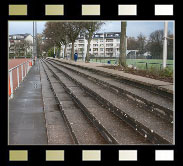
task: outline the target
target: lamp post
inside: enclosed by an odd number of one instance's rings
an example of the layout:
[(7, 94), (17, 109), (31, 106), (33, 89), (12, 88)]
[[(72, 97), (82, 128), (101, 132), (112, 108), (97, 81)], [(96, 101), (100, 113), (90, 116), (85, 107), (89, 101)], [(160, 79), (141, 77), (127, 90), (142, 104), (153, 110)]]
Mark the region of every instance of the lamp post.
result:
[(32, 54), (32, 59), (34, 59), (34, 20), (33, 22), (33, 41)]

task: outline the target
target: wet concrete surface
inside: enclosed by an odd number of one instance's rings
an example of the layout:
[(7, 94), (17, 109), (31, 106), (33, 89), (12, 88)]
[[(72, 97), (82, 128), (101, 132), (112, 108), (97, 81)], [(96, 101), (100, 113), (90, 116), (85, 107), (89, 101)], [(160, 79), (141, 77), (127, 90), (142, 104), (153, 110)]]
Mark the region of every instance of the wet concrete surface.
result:
[[(136, 95), (144, 99), (152, 102), (156, 104), (171, 110), (173, 110), (173, 100), (171, 100), (167, 98), (165, 98), (157, 94), (155, 94), (146, 90), (129, 85), (118, 81), (108, 77), (107, 76), (103, 76), (99, 74), (97, 74), (88, 70), (79, 68), (75, 66), (72, 66), (68, 64), (64, 64), (62, 63), (61, 65), (67, 67), (69, 69), (76, 71), (76, 72), (84, 74), (86, 76), (92, 77), (93, 79), (97, 79), (98, 81), (102, 81), (109, 84), (110, 85), (126, 91)], [(60, 65), (60, 63), (61, 62), (53, 62), (56, 64)]]
[[(111, 103), (119, 109), (124, 111), (124, 112), (128, 114), (135, 119), (143, 124), (151, 130), (157, 134), (164, 138), (170, 142), (173, 142), (173, 125), (170, 124), (162, 119), (159, 118), (153, 114), (147, 111), (137, 107), (131, 102), (126, 100), (121, 97), (116, 98), (116, 95), (108, 91), (107, 89), (100, 86), (94, 83), (82, 76), (78, 75), (71, 71), (60, 66), (59, 69), (61, 69), (63, 72), (68, 74), (70, 78), (71, 77), (74, 78), (78, 82), (88, 88), (92, 91), (96, 93), (97, 95), (101, 97), (105, 100), (110, 102)], [(82, 99), (81, 101), (83, 102), (84, 100)], [(58, 66), (54, 64), (54, 66)]]
[(21, 85), (16, 91), (13, 99), (9, 100), (9, 144), (12, 145), (35, 145), (39, 144), (42, 145), (46, 145), (47, 143), (47, 138), (45, 122), (44, 114), (43, 109), (43, 104), (41, 90), (40, 74), (38, 60), (34, 66), (33, 66)]
[(70, 60), (60, 59), (54, 58), (47, 58), (50, 60), (54, 60), (62, 62), (68, 64), (72, 64), (70, 65), (81, 67), (86, 69), (100, 72), (109, 74), (115, 76), (119, 77), (120, 78), (124, 78), (128, 80), (131, 80), (138, 83), (149, 86), (156, 87), (158, 89), (160, 89), (169, 93), (173, 94), (174, 92), (172, 83), (161, 81), (149, 78), (136, 75), (130, 74), (131, 73), (126, 73), (122, 71), (108, 69), (101, 66), (106, 66), (107, 64), (95, 63), (87, 63), (80, 61), (74, 62)]
[[(46, 124), (48, 139), (48, 144), (51, 145), (69, 144), (73, 144), (74, 142), (66, 124), (61, 113), (54, 95), (52, 89), (51, 91), (51, 86), (47, 76), (41, 63), (40, 62), (40, 67), (41, 79), (42, 85), (44, 85), (42, 89), (42, 93), (44, 106), (44, 109)], [(49, 73), (50, 77), (55, 80), (53, 82), (53, 84), (58, 86), (58, 81), (54, 78), (50, 72)], [(63, 89), (60, 89), (62, 95)]]
[[(67, 124), (69, 124), (72, 129), (72, 133), (74, 133), (76, 138), (80, 145), (81, 144), (105, 144), (107, 143), (90, 121), (83, 113), (81, 109), (79, 109), (77, 105), (72, 100), (71, 96), (65, 91), (61, 91), (60, 93), (60, 90), (63, 90), (61, 85), (53, 83), (54, 90), (58, 98), (62, 108), (62, 110), (61, 110), (68, 121)], [(66, 83), (68, 87), (78, 87), (73, 82), (64, 77), (62, 77), (63, 82), (65, 82)], [(56, 78), (50, 77), (53, 74), (47, 74), (50, 76), (48, 76), (52, 84)], [(47, 120), (48, 121), (52, 121), (50, 120), (54, 118), (50, 113), (49, 118), (50, 119), (46, 118)], [(49, 70), (46, 70), (47, 73), (49, 73)], [(58, 71), (57, 73), (60, 75), (60, 74)], [(66, 130), (69, 131), (69, 128)], [(44, 67), (46, 68), (45, 64)], [(52, 132), (54, 131), (49, 131)]]
[[(80, 87), (70, 87), (70, 84), (67, 84), (68, 81), (65, 80), (69, 79), (61, 73), (57, 75), (59, 76), (61, 81), (64, 80), (65, 84), (71, 91), (87, 109), (94, 118), (95, 116), (95, 120), (99, 122), (99, 124), (103, 126), (110, 134), (110, 135), (116, 139), (119, 144), (152, 144), (148, 141), (143, 137), (137, 133), (130, 127), (112, 113), (106, 109), (102, 108), (100, 104), (94, 100), (91, 96), (87, 95)], [(67, 116), (70, 123), (76, 135), (81, 135), (82, 132), (82, 137), (78, 137), (78, 140), (83, 143), (85, 143), (89, 142), (93, 144), (98, 144), (99, 139), (96, 134), (96, 132), (91, 130), (90, 124), (86, 121), (85, 122), (86, 117), (84, 114), (79, 111), (79, 109), (75, 109), (74, 106), (71, 101), (62, 101), (62, 107), (64, 108), (64, 112)], [(82, 139), (83, 135), (85, 139)], [(91, 134), (92, 132), (92, 136), (91, 138)], [(84, 128), (83, 126), (84, 123)]]

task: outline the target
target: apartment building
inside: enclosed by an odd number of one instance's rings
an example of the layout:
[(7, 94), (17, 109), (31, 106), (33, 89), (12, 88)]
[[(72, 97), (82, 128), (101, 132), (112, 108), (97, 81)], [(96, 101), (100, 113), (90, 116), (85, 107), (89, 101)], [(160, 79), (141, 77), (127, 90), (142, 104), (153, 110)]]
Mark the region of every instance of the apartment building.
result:
[[(33, 45), (32, 47), (33, 41), (33, 36), (27, 33), (25, 34), (17, 34), (9, 35), (9, 54), (16, 54), (18, 52), (21, 54), (19, 55), (24, 55), (29, 53), (31, 54), (33, 49)], [(23, 44), (20, 44), (21, 43)]]
[[(104, 33), (95, 33), (93, 36), (93, 40), (92, 38), (90, 46), (90, 50), (89, 52), (91, 56), (100, 57), (119, 57), (120, 36), (120, 32), (106, 32)], [(74, 50), (77, 52), (79, 57), (85, 58), (87, 50), (87, 45), (88, 43), (83, 34), (80, 34), (75, 42)], [(72, 45), (71, 42), (67, 47), (67, 57), (70, 57)], [(62, 46), (61, 53), (61, 57), (65, 56), (64, 55), (64, 46)]]

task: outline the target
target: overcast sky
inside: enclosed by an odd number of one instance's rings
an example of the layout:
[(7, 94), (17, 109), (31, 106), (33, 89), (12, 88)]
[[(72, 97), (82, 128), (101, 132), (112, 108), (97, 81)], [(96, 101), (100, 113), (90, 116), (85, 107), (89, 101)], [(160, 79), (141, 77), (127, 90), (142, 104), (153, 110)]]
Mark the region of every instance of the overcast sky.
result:
[[(127, 21), (127, 36), (134, 37), (136, 37), (141, 33), (145, 35), (147, 38), (150, 34), (150, 33), (156, 30), (159, 30), (164, 28), (164, 22), (162, 21)], [(9, 34), (21, 34), (28, 33), (32, 34), (32, 21), (10, 21), (9, 24)], [(102, 29), (98, 32), (120, 32), (120, 28), (121, 22), (119, 21), (105, 21), (105, 25), (100, 28)], [(44, 24), (45, 26), (46, 21), (38, 21), (37, 24), (37, 31), (38, 33), (42, 33), (44, 29)], [(168, 25), (168, 29), (172, 34), (174, 31), (174, 23), (173, 21), (169, 21)]]

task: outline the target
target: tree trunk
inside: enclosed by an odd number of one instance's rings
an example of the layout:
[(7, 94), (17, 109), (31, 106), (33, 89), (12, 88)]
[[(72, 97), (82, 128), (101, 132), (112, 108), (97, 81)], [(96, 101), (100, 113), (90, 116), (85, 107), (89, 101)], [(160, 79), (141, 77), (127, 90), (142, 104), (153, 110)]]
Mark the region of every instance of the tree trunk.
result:
[(85, 62), (89, 62), (89, 53), (91, 40), (91, 37), (89, 37), (88, 42), (87, 48), (87, 52)]
[(124, 66), (125, 68), (126, 64), (126, 29), (127, 23), (125, 22), (121, 22), (121, 29), (120, 44), (120, 51), (119, 64), (120, 66)]
[(72, 48), (71, 55), (71, 59), (74, 60), (74, 42), (72, 42)]
[(67, 59), (67, 50), (66, 52), (67, 48), (67, 44), (65, 44), (64, 53), (64, 59)]

